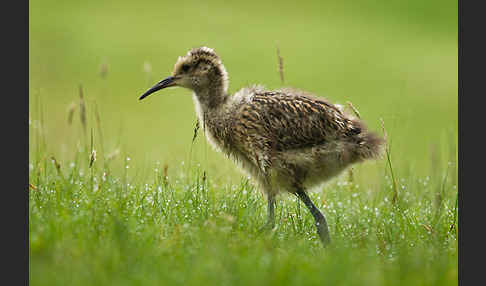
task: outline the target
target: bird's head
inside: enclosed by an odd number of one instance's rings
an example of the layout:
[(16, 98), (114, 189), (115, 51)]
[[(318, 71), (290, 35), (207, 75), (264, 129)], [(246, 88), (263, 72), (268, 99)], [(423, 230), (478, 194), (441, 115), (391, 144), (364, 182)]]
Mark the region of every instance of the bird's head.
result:
[(176, 63), (175, 63), (172, 75), (162, 80), (149, 89), (139, 98), (140, 100), (157, 91), (167, 87), (178, 86), (187, 88), (196, 92), (208, 89), (221, 89), (222, 93), (226, 93), (227, 89), (228, 81), (227, 73), (219, 58), (212, 49), (205, 47), (201, 47), (190, 50), (184, 57), (179, 57)]

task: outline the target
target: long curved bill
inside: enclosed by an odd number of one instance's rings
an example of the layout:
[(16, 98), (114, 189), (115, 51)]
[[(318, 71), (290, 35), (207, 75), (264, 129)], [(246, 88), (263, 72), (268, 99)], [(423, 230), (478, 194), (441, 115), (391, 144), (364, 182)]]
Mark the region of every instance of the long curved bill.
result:
[(159, 82), (145, 92), (139, 99), (140, 100), (141, 100), (151, 94), (159, 90), (168, 87), (177, 85), (174, 83), (175, 77), (171, 76)]

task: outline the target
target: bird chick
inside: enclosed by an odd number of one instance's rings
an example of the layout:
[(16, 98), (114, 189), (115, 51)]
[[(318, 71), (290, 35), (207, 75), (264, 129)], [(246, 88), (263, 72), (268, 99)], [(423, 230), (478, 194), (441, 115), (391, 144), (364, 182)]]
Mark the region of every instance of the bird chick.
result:
[(328, 226), (325, 217), (313, 203), (305, 191), (322, 183), (337, 175), (354, 163), (379, 157), (382, 149), (383, 139), (368, 130), (362, 121), (344, 113), (338, 106), (304, 91), (288, 88), (270, 91), (258, 85), (243, 88), (231, 96), (228, 92), (228, 73), (214, 50), (207, 47), (191, 49), (185, 56), (179, 58), (175, 64), (172, 75), (160, 81), (142, 95), (140, 100), (157, 91), (172, 86), (179, 86), (192, 90), (196, 112), (207, 138), (211, 145), (231, 158), (245, 171), (250, 175), (267, 197), (267, 222), (264, 229), (273, 228), (275, 224), (274, 208), (276, 195), (282, 192), (288, 192), (296, 195), (306, 206), (314, 218), (317, 232), (323, 244), (327, 245), (330, 241)]

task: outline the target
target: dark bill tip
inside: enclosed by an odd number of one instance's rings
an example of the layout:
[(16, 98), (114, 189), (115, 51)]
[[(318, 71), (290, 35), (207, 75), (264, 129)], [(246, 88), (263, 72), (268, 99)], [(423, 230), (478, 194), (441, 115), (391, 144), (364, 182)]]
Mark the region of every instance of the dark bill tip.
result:
[(139, 100), (141, 100), (151, 94), (161, 89), (175, 85), (174, 82), (174, 77), (171, 76), (159, 82), (149, 89), (141, 96), (140, 96)]

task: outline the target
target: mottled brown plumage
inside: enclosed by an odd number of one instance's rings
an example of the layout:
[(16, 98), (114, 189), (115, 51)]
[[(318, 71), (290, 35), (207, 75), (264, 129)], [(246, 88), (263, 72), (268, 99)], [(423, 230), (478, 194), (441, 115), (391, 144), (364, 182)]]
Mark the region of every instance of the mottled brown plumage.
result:
[(176, 62), (172, 76), (161, 81), (142, 95), (141, 99), (158, 90), (170, 86), (180, 86), (194, 90), (193, 97), (197, 114), (207, 137), (214, 147), (235, 160), (258, 184), (268, 198), (268, 227), (274, 227), (274, 208), (275, 196), (280, 192), (286, 191), (297, 195), (305, 204), (315, 218), (317, 230), (324, 245), (329, 241), (328, 227), (324, 217), (307, 196), (306, 190), (335, 176), (352, 164), (368, 159), (377, 158), (380, 154), (383, 140), (374, 133), (368, 131), (363, 122), (343, 112), (341, 107), (303, 91), (289, 88), (271, 91), (265, 89), (261, 86), (253, 86), (242, 89), (233, 95), (227, 94), (228, 78), (226, 71), (219, 58), (212, 49), (201, 47), (190, 51)]

